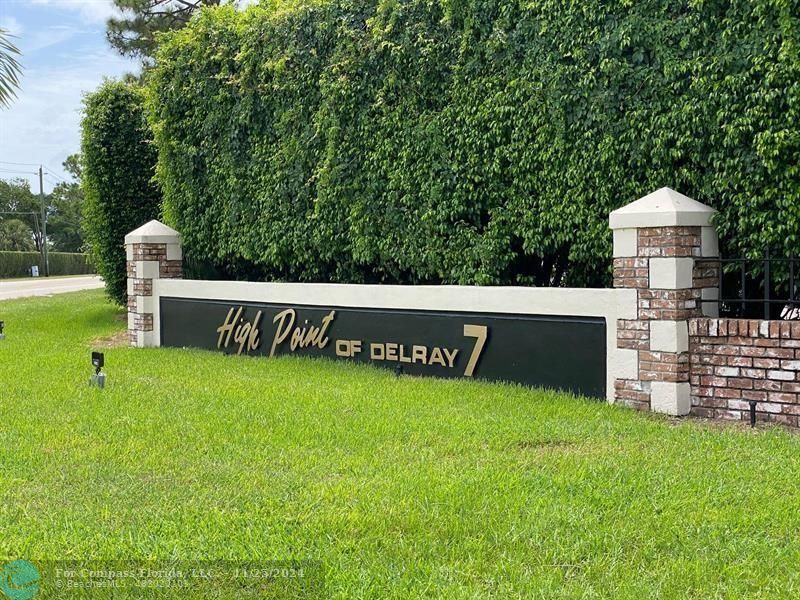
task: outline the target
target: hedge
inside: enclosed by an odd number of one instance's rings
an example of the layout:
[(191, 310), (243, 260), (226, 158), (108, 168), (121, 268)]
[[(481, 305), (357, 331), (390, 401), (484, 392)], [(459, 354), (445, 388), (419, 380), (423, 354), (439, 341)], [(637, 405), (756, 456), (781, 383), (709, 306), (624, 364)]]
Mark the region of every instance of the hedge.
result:
[[(39, 252), (28, 252), (0, 251), (0, 278), (13, 278), (30, 276), (30, 269), (32, 265), (38, 266), (40, 275), (44, 275), (43, 261)], [(95, 273), (94, 269), (86, 254), (78, 253), (49, 252), (48, 256), (51, 275), (74, 275)]]
[(161, 199), (160, 192), (152, 180), (155, 172), (156, 153), (152, 143), (152, 134), (144, 117), (143, 92), (135, 83), (106, 81), (99, 89), (84, 98), (84, 117), (82, 121), (82, 180), (85, 196), (83, 208), (83, 228), (92, 259), (105, 281), (108, 296), (122, 306), (127, 299), (125, 235), (150, 220), (159, 217)]
[(165, 38), (148, 81), (148, 111), (159, 151), (157, 176), (163, 188), (165, 217), (183, 234), (187, 254), (231, 276), (306, 280), (599, 286), (609, 283), (612, 239), (607, 223), (608, 212), (666, 185), (719, 209), (718, 224), (726, 256), (760, 256), (768, 244), (776, 256), (800, 251), (800, 16), (793, 3), (764, 0), (517, 2), (502, 0), (423, 0), (363, 2), (339, 1), (310, 3), (269, 2), (238, 13), (229, 7), (203, 11), (188, 27)]

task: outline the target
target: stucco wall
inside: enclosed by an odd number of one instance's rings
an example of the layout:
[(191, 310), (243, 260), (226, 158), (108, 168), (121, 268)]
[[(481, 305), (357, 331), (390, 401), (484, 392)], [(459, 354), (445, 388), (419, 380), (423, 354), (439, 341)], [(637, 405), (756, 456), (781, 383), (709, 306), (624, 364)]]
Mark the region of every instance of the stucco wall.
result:
[(448, 286), (411, 286), (332, 284), (274, 283), (157, 279), (153, 279), (153, 328), (155, 345), (160, 345), (160, 314), (158, 298), (162, 296), (181, 298), (216, 299), (237, 302), (259, 302), (330, 307), (353, 307), (535, 315), (601, 317), (606, 319), (607, 342), (607, 398), (613, 402), (615, 379), (632, 377), (638, 368), (636, 350), (617, 348), (617, 322), (635, 318), (637, 311), (637, 296), (635, 290), (623, 289), (590, 289)]

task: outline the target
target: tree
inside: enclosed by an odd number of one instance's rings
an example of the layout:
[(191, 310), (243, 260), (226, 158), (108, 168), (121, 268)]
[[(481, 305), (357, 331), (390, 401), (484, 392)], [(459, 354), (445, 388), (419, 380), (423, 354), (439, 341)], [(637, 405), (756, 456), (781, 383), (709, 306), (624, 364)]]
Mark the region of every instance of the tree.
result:
[(41, 199), (32, 193), (29, 182), (23, 178), (8, 180), (0, 180), (0, 224), (6, 220), (18, 220), (24, 223), (32, 233), (35, 249), (41, 252), (42, 244), (42, 238), (40, 230)]
[(126, 304), (127, 290), (126, 254), (124, 244), (124, 235), (160, 215), (161, 194), (153, 179), (155, 173), (156, 153), (152, 140), (152, 132), (146, 122), (144, 112), (144, 92), (139, 86), (117, 81), (106, 81), (99, 89), (85, 97), (82, 125), (82, 181), (85, 200), (83, 204), (84, 232), (93, 263), (105, 280), (108, 296), (121, 305)]
[[(64, 163), (64, 168), (78, 181), (69, 183), (64, 181), (55, 186), (51, 194), (45, 195), (45, 210), (48, 216), (48, 249), (61, 252), (81, 252), (83, 248), (83, 233), (81, 229), (81, 208), (83, 201), (83, 193), (80, 183), (80, 173), (79, 154), (68, 157)], [(26, 226), (31, 236), (31, 243), (34, 249), (41, 252), (42, 244), (42, 235), (40, 231), (41, 219), (41, 206), (42, 200), (39, 195), (32, 192), (28, 181), (23, 179), (0, 180), (0, 226), (4, 221), (18, 220)], [(16, 225), (14, 231), (19, 231)]]
[(58, 183), (49, 197), (48, 228), (48, 242), (52, 250), (60, 252), (82, 252), (84, 243), (81, 222), (82, 207), (84, 195), (79, 183)]
[(52, 245), (54, 250), (64, 252), (82, 252), (84, 243), (83, 234), (81, 223), (81, 213), (84, 196), (81, 184), (81, 177), (80, 154), (72, 154), (63, 163), (64, 168), (73, 176), (75, 182), (62, 182), (55, 186), (48, 199), (48, 240)]
[(6, 107), (10, 105), (12, 99), (16, 97), (16, 91), (19, 87), (19, 80), (22, 70), (22, 68), (16, 57), (21, 55), (20, 51), (11, 41), (11, 36), (7, 30), (0, 28), (0, 107)]
[(82, 176), (81, 154), (76, 153), (68, 156), (62, 164), (66, 171), (79, 183), (80, 183)]
[(168, 31), (181, 28), (187, 24), (195, 12), (205, 6), (218, 6), (222, 0), (113, 0), (116, 6), (123, 15), (119, 18), (111, 18), (107, 23), (107, 40), (122, 56), (139, 57), (146, 61), (153, 57), (157, 42), (157, 34)]
[(32, 230), (26, 223), (19, 219), (7, 219), (0, 224), (0, 251), (16, 251), (31, 252), (35, 250)]

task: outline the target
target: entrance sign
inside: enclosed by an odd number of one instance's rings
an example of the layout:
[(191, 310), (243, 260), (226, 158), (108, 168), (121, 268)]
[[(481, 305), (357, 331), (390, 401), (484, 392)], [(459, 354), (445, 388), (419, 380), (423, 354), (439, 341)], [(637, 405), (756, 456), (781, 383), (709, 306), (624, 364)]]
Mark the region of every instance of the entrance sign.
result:
[[(731, 418), (744, 413), (734, 400), (742, 396), (730, 386), (749, 383), (740, 377), (718, 382), (733, 402), (722, 409), (717, 391), (701, 386), (696, 348), (708, 346), (702, 339), (728, 336), (743, 344), (742, 322), (718, 326), (698, 322), (703, 316), (715, 318), (720, 276), (718, 237), (712, 221), (714, 210), (666, 187), (610, 213), (609, 225), (613, 232), (613, 289), (510, 286), (414, 285), (183, 280), (181, 234), (154, 220), (125, 236), (128, 276), (128, 327), (131, 344), (138, 347), (190, 346), (234, 354), (264, 356), (292, 354), (365, 362), (414, 374), (508, 381), (582, 393), (640, 409), (682, 416), (692, 411), (707, 417)], [(766, 403), (771, 420), (796, 423), (794, 391), (779, 401)], [(763, 331), (794, 344), (789, 331), (773, 322), (747, 324), (749, 334)], [(763, 375), (774, 384), (800, 378), (788, 363)]]
[(159, 300), (161, 346), (204, 348), (232, 354), (269, 357), (290, 354), (365, 362), (415, 375), (446, 377), (468, 377), (561, 389), (599, 398), (606, 397), (607, 332), (605, 318), (482, 313), (265, 303), (161, 296)]

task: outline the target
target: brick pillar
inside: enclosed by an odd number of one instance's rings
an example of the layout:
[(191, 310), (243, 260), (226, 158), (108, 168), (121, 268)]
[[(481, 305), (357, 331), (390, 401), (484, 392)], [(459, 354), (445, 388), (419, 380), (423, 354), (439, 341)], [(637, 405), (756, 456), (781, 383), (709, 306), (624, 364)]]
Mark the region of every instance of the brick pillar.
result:
[[(717, 234), (710, 221), (714, 210), (668, 188), (663, 188), (611, 213), (609, 222), (614, 234), (614, 287), (637, 289), (638, 319), (618, 321), (618, 348), (637, 350), (638, 357), (638, 378), (615, 380), (616, 401), (636, 408), (676, 415), (687, 415), (690, 407), (688, 320), (704, 313), (700, 300), (715, 298), (718, 287), (718, 264), (704, 262), (703, 258), (719, 258)], [(716, 307), (708, 304), (707, 315), (713, 315)]]
[(165, 278), (182, 278), (182, 254), (180, 234), (160, 222), (153, 220), (125, 236), (127, 263), (128, 329), (131, 346), (148, 347), (159, 345), (154, 328), (154, 305), (153, 288), (154, 280)]

